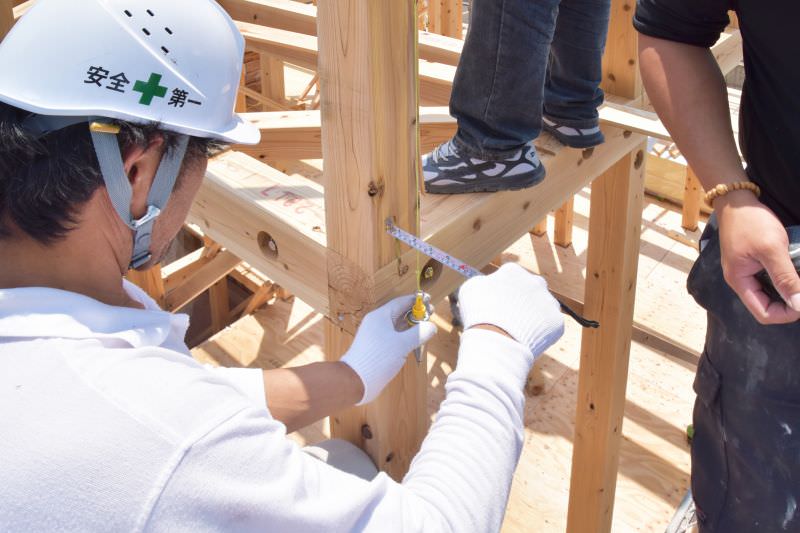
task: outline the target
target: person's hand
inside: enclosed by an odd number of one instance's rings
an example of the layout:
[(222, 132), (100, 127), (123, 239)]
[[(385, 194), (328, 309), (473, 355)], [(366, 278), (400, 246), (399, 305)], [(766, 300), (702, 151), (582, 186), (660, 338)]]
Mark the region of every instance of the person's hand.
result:
[[(364, 395), (358, 405), (366, 404), (373, 400), (402, 368), (409, 353), (432, 338), (438, 329), (431, 321), (422, 322), (407, 329), (403, 326), (404, 316), (415, 302), (415, 295), (410, 295), (397, 298), (367, 314), (358, 329), (354, 341), (341, 360), (353, 369), (364, 383)], [(401, 324), (400, 329), (395, 324)]]
[[(788, 254), (788, 236), (778, 218), (749, 191), (740, 190), (731, 192), (714, 200), (714, 208), (718, 216), (722, 267), (724, 278), (756, 320), (762, 324), (775, 324), (790, 323), (800, 319), (800, 280)], [(754, 275), (765, 268), (776, 289), (785, 302), (771, 301)]]
[(543, 278), (532, 274), (517, 264), (507, 263), (494, 273), (487, 276), (476, 276), (465, 282), (459, 291), (459, 303), (465, 332), (471, 328), (486, 325), (498, 328), (530, 350), (534, 358), (538, 356), (554, 343), (563, 335), (564, 323), (559, 304), (547, 289), (547, 284)]

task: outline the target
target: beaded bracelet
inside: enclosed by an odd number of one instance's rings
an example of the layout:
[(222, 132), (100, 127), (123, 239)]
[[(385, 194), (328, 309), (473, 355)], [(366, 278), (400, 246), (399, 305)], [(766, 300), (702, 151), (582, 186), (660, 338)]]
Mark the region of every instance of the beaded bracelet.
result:
[(759, 197), (761, 193), (760, 187), (754, 183), (749, 181), (741, 181), (728, 184), (719, 184), (708, 191), (705, 195), (705, 201), (710, 207), (715, 199), (735, 190), (749, 190), (757, 197)]

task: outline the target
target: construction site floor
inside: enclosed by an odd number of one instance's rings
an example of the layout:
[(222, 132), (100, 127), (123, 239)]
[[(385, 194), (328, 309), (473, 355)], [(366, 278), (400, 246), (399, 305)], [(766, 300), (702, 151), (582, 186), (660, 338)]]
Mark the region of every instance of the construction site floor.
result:
[[(688, 488), (690, 459), (686, 435), (694, 400), (692, 381), (705, 333), (705, 314), (685, 291), (686, 277), (698, 252), (692, 245), (701, 232), (686, 232), (680, 229), (680, 213), (673, 207), (647, 198), (643, 216), (633, 342), (632, 346), (613, 525), (613, 532), (663, 532)], [(567, 320), (565, 337), (538, 360), (537, 395), (528, 397), (525, 416), (526, 436), (523, 453), (515, 477), (504, 526), (503, 533), (538, 531), (544, 533), (565, 531), (573, 438), (581, 329), (575, 322)], [(193, 350), (194, 357), (204, 362), (267, 368), (323, 360), (323, 317), (298, 299), (288, 302), (281, 301), (240, 320)], [(575, 196), (574, 245), (564, 249), (552, 244), (552, 216), (548, 236), (524, 236), (503, 253), (503, 262), (514, 261), (547, 277), (553, 291), (581, 301), (585, 274), (589, 194), (586, 189)], [(441, 301), (434, 317), (440, 334), (428, 345), (429, 412), (433, 418), (443, 397), (443, 385), (456, 360), (459, 333), (451, 328), (448, 305)], [(327, 437), (326, 423), (321, 422), (291, 435), (300, 444), (312, 443)]]

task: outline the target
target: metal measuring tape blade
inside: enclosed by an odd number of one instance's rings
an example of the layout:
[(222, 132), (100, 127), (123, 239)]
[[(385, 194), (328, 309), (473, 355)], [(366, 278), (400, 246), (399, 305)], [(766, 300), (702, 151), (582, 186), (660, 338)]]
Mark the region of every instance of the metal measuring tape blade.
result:
[[(479, 270), (415, 236), (397, 227), (391, 219), (387, 219), (385, 222), (387, 233), (401, 242), (457, 272), (468, 279), (475, 276), (483, 275)], [(588, 328), (595, 328), (599, 327), (599, 322), (584, 318), (565, 304), (556, 298), (560, 305), (561, 311), (571, 317), (583, 327)]]

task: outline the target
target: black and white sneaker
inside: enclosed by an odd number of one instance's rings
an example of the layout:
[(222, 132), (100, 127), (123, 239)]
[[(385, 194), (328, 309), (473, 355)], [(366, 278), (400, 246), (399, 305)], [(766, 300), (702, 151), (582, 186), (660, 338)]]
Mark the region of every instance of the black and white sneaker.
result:
[(516, 190), (536, 185), (545, 178), (545, 170), (539, 159), (533, 144), (529, 143), (510, 156), (502, 159), (488, 161), (461, 154), (452, 138), (422, 158), (425, 188), (428, 193), (441, 194), (451, 194), (481, 192), (492, 192), (506, 190)]
[(552, 135), (564, 145), (574, 148), (590, 148), (601, 144), (605, 141), (604, 136), (598, 125), (590, 128), (578, 128), (562, 125), (546, 117), (543, 117), (543, 129)]

